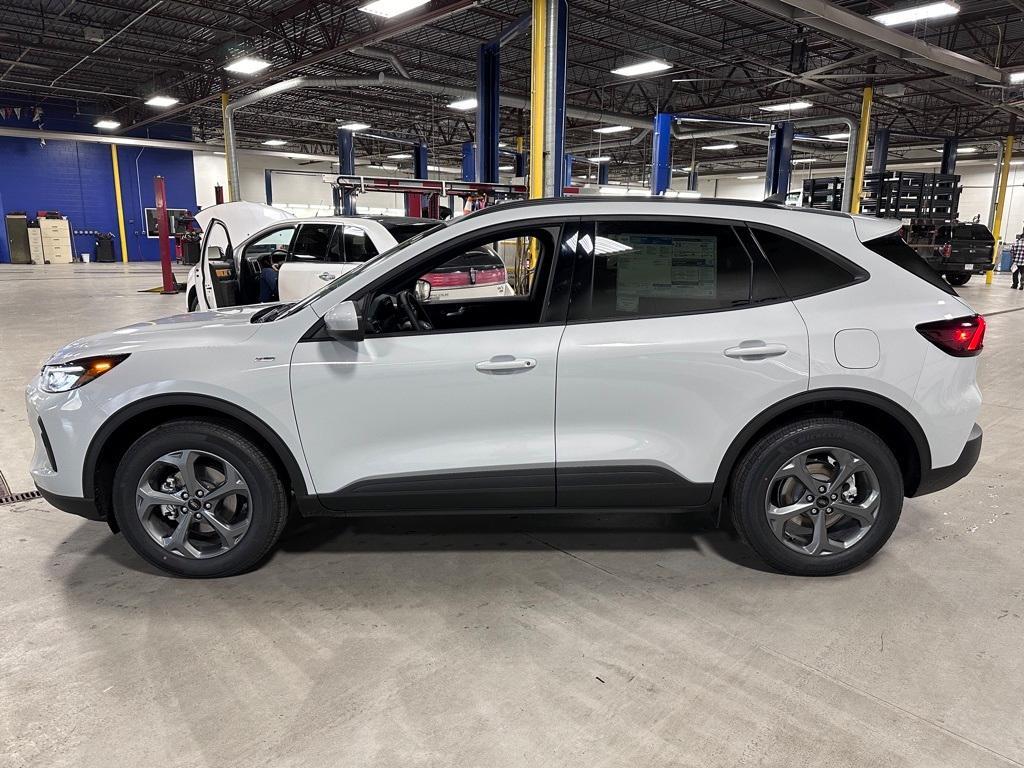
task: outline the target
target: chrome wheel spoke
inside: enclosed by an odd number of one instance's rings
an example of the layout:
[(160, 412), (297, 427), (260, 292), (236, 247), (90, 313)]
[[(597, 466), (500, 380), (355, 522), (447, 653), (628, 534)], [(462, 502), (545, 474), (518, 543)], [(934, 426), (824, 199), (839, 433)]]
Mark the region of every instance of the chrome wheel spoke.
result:
[(873, 491), (866, 500), (858, 504), (852, 504), (843, 502), (835, 503), (833, 506), (835, 510), (855, 519), (864, 527), (868, 527), (874, 523), (876, 514), (879, 506), (880, 497), (877, 491)]
[(828, 484), (827, 492), (837, 494), (843, 490), (843, 487), (852, 476), (860, 470), (864, 463), (862, 459), (854, 454), (848, 451), (837, 449), (832, 449), (830, 453), (837, 462), (838, 466), (835, 475)]
[(191, 522), (189, 515), (184, 514), (179, 517), (176, 527), (170, 536), (162, 537), (160, 541), (161, 546), (165, 549), (172, 552), (191, 559), (196, 557), (195, 549), (189, 546), (188, 538)]
[(241, 475), (231, 465), (225, 465), (224, 470), (224, 479), (222, 483), (209, 491), (205, 491), (204, 499), (208, 504), (234, 494), (241, 494), (248, 497), (248, 487)]
[(138, 511), (140, 516), (145, 513), (147, 509), (157, 505), (180, 505), (183, 503), (180, 497), (170, 493), (159, 491), (144, 483), (138, 487), (137, 491), (138, 505)]
[(770, 521), (774, 524), (784, 523), (802, 514), (809, 512), (815, 506), (813, 502), (802, 501), (781, 507), (769, 504), (767, 510), (767, 514)]
[(199, 482), (196, 471), (196, 461), (202, 454), (193, 450), (185, 450), (171, 454), (168, 454), (165, 458), (166, 462), (178, 468), (181, 478), (183, 484), (188, 493), (194, 495), (196, 491), (202, 488)]
[(245, 518), (241, 522), (231, 525), (224, 523), (213, 514), (208, 511), (203, 513), (203, 520), (211, 526), (220, 538), (221, 542), (225, 549), (229, 549), (235, 546), (248, 529), (249, 525), (249, 519)]

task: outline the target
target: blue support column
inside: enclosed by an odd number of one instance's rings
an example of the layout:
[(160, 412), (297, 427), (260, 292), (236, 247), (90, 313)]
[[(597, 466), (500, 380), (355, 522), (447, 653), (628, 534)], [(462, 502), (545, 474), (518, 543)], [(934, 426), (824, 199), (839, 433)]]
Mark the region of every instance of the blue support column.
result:
[(573, 167), (575, 160), (575, 156), (571, 154), (563, 154), (563, 186), (572, 186), (572, 177)]
[(272, 176), (272, 171), (269, 169), (265, 169), (265, 187), (266, 205), (273, 205)]
[(427, 144), (423, 142), (418, 142), (413, 149), (414, 177), (418, 179), (428, 179), (428, 155)]
[(954, 174), (957, 160), (958, 143), (958, 139), (954, 138), (946, 138), (943, 143), (942, 159), (940, 169), (940, 173), (945, 174)]
[(792, 167), (792, 147), (794, 132), (793, 122), (774, 123), (769, 134), (769, 142), (765, 181), (765, 197), (781, 193), (788, 194)]
[(875, 133), (872, 148), (872, 165), (871, 169), (873, 174), (884, 174), (886, 169), (890, 132), (888, 128), (878, 128)]
[(607, 163), (601, 163), (598, 167), (598, 184), (602, 186), (607, 186), (609, 182), (609, 168)]
[(554, 145), (546, 148), (552, 157), (553, 181), (553, 193), (555, 197), (562, 196), (566, 181), (564, 174), (563, 156), (564, 152), (565, 103), (567, 56), (568, 0), (556, 0), (555, 27), (554, 41), (555, 45), (555, 88), (554, 99), (545, 104), (546, 110), (553, 111), (554, 119)]
[(650, 179), (650, 185), (651, 193), (656, 196), (662, 195), (669, 187), (671, 182), (671, 146), (673, 115), (666, 113), (657, 113), (654, 118), (652, 160)]
[(473, 142), (467, 141), (461, 145), (462, 161), (462, 181), (473, 182), (477, 181), (476, 172), (476, 148)]
[(500, 122), (499, 105), (500, 70), (500, 44), (493, 41), (480, 45), (478, 52), (477, 93), (477, 120), (476, 127), (477, 159), (476, 176), (477, 180), (487, 183), (497, 183), (499, 163), (498, 150), (498, 142)]
[[(353, 175), (355, 171), (354, 144), (354, 133), (348, 130), (338, 129), (337, 134), (337, 139), (339, 158), (339, 175)], [(355, 203), (351, 192), (346, 191), (342, 193), (340, 206), (342, 215), (350, 216), (355, 214)]]

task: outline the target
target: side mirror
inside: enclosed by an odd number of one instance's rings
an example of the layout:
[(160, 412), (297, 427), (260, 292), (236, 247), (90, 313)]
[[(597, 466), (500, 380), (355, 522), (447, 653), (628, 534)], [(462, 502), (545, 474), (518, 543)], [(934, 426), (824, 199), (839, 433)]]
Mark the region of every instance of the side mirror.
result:
[(219, 246), (208, 246), (206, 252), (207, 260), (212, 261), (216, 260), (218, 261), (223, 259), (224, 255), (224, 250)]
[(365, 337), (361, 317), (354, 301), (343, 301), (331, 308), (324, 317), (325, 332), (332, 338), (340, 341), (362, 341)]
[(427, 281), (422, 279), (416, 281), (414, 290), (416, 296), (419, 301), (424, 302), (428, 300), (431, 294), (432, 288), (431, 284)]

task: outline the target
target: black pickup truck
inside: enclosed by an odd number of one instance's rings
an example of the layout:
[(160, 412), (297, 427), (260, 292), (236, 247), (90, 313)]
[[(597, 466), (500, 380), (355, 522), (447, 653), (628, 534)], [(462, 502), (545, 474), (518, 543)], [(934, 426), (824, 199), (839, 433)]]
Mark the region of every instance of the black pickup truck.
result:
[(943, 275), (947, 282), (954, 286), (966, 285), (973, 274), (991, 269), (994, 244), (994, 237), (986, 226), (978, 223), (962, 222), (950, 225), (942, 224), (914, 223), (905, 228), (904, 238), (928, 263), (935, 271)]

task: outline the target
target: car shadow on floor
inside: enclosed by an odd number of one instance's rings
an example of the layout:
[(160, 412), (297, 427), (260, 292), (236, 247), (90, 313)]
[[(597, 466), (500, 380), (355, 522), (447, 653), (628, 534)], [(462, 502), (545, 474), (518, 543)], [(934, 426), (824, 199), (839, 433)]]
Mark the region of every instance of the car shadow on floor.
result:
[[(413, 514), (344, 518), (292, 518), (277, 547), (283, 552), (376, 553), (420, 552), (535, 551), (544, 547), (564, 552), (672, 550), (705, 553), (749, 569), (772, 572), (733, 531), (717, 527), (707, 515), (636, 512), (632, 513), (466, 514)], [(148, 573), (159, 573), (133, 553), (121, 536), (106, 538), (96, 549), (95, 554), (108, 557), (127, 568)]]

